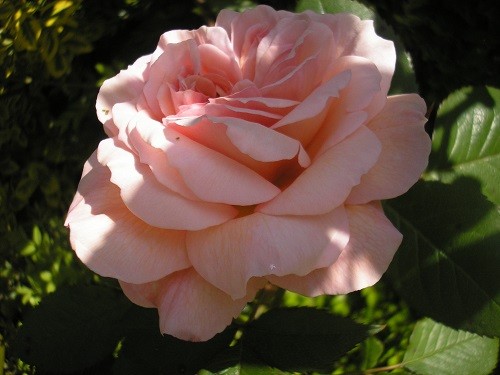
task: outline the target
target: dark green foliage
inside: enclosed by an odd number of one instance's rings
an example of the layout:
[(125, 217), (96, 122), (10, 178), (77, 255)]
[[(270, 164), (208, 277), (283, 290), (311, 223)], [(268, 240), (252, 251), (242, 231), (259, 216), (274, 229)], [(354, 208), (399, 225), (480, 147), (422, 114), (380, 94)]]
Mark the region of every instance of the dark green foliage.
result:
[(500, 261), (500, 218), (498, 214), (499, 195), (498, 190), (500, 183), (498, 172), (500, 165), (500, 90), (480, 87), (464, 89), (450, 96), (441, 106), (437, 117), (432, 156), (424, 180), (420, 181), (404, 196), (386, 203), (387, 212), (405, 236), (404, 242), (390, 268), (391, 275), (395, 285), (413, 307), (424, 314), (453, 327), (465, 329), (483, 335), (500, 336), (500, 280), (498, 276)]
[(122, 329), (126, 334), (113, 369), (113, 373), (119, 375), (132, 375), (145, 373), (152, 374), (193, 374), (205, 367), (220, 353), (226, 349), (232, 341), (236, 330), (233, 325), (207, 342), (188, 342), (180, 340), (168, 335), (161, 335), (159, 331), (158, 314), (156, 310), (142, 308), (134, 306), (129, 309)]
[(111, 356), (123, 334), (123, 319), (131, 305), (119, 290), (96, 286), (80, 286), (69, 288), (63, 288), (45, 298), (35, 310), (28, 313), (25, 318), (14, 343), (14, 351), (22, 360), (33, 365), (42, 372), (55, 373), (74, 373), (93, 366)]
[(401, 38), (406, 48), (412, 54), (416, 75), (422, 91), (428, 101), (441, 100), (454, 90), (467, 85), (485, 85), (500, 86), (500, 31), (497, 20), (500, 9), (498, 2), (493, 1), (441, 0), (365, 0), (364, 2), (373, 5), (382, 18), (390, 24)]
[(314, 370), (319, 371), (332, 370), (331, 366), (337, 359), (363, 340), (371, 333), (376, 333), (377, 328), (359, 324), (349, 319), (332, 315), (325, 311), (309, 308), (287, 308), (283, 309), (272, 309), (247, 327), (244, 333), (243, 344), (248, 347), (261, 359), (270, 365), (284, 370), (295, 371), (309, 371)]

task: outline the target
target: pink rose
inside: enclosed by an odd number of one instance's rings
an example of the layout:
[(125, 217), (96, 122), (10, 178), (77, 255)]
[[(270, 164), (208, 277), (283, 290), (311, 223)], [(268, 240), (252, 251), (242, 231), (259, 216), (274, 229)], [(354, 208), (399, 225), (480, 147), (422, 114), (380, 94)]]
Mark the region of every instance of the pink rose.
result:
[(136, 304), (159, 309), (161, 331), (185, 340), (205, 341), (224, 329), (267, 282), (309, 296), (346, 293), (374, 284), (384, 273), (400, 243), (402, 237), (384, 215), (379, 201), (400, 195), (416, 182), (426, 165), (431, 143), (424, 130), (426, 105), (417, 94), (387, 97), (396, 57), (393, 43), (376, 36), (371, 21), (363, 21), (350, 14), (320, 15), (310, 12), (297, 14), (262, 6), (240, 13), (222, 10), (214, 27), (202, 27), (196, 31), (176, 30), (162, 34), (157, 49), (104, 83), (97, 98), (97, 114), (109, 138), (102, 141), (87, 163), (66, 221), (72, 246), (82, 261), (96, 273), (119, 280), (125, 294)]

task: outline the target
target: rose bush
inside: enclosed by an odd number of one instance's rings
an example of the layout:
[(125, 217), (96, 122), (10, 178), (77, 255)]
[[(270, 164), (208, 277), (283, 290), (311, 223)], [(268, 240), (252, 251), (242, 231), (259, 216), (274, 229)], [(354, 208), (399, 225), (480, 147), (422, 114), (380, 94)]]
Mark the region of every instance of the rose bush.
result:
[(374, 284), (383, 275), (400, 243), (402, 237), (384, 215), (379, 201), (400, 195), (416, 182), (426, 165), (431, 143), (424, 130), (426, 105), (417, 94), (387, 97), (396, 59), (393, 43), (376, 36), (372, 23), (348, 14), (320, 15), (310, 12), (295, 14), (260, 6), (242, 13), (222, 10), (214, 27), (170, 31), (161, 36), (157, 49), (104, 83), (97, 98), (97, 114), (108, 136), (85, 164), (78, 190), (67, 216), (71, 244), (82, 261), (97, 274), (118, 279), (126, 295), (136, 304), (159, 309), (161, 331), (189, 341), (207, 340), (224, 329), (267, 282), (309, 296), (346, 293)]

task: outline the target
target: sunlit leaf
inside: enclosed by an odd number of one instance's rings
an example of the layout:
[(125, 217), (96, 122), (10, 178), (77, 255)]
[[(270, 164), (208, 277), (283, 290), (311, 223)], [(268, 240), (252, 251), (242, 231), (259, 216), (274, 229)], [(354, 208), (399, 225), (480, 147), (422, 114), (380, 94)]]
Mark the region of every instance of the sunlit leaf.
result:
[(428, 319), (426, 319), (417, 323), (410, 338), (410, 343), (402, 363), (405, 367), (418, 374), (425, 375), (432, 375), (436, 374), (445, 375), (489, 375), (496, 365), (499, 346), (498, 338), (494, 339), (481, 336), (467, 332), (452, 329)]

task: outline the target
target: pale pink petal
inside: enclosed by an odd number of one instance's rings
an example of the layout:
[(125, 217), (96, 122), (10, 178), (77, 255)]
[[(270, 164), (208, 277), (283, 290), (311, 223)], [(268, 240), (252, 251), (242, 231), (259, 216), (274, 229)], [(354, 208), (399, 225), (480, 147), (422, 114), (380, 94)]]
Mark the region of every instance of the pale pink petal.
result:
[(96, 104), (97, 117), (103, 123), (106, 134), (111, 137), (116, 136), (119, 130), (113, 121), (112, 110), (114, 105), (118, 103), (130, 102), (135, 104), (140, 99), (145, 82), (145, 76), (151, 56), (147, 55), (140, 58), (126, 70), (122, 70), (119, 74), (105, 81), (102, 85), (98, 94)]
[(144, 139), (140, 132), (143, 128), (147, 128), (149, 133), (159, 132), (161, 137), (164, 129), (163, 125), (140, 113), (136, 118), (134, 128), (129, 135), (129, 142), (138, 155), (139, 161), (144, 164), (148, 165), (156, 180), (163, 185), (174, 192), (179, 194), (188, 199), (197, 201), (199, 199), (188, 187), (177, 169), (170, 165), (167, 156), (164, 151), (154, 147)]
[(204, 44), (212, 44), (227, 54), (232, 53), (232, 48), (229, 39), (229, 34), (223, 29), (219, 27), (211, 27), (203, 26), (196, 30), (171, 30), (164, 33), (160, 38), (157, 48), (152, 56), (152, 62), (156, 61), (158, 57), (166, 52), (170, 46), (178, 44), (190, 40), (195, 41), (197, 45)]
[(210, 122), (224, 124), (227, 128), (226, 134), (233, 144), (243, 153), (258, 161), (269, 162), (292, 159), (297, 156), (300, 165), (306, 167), (310, 162), (309, 157), (299, 141), (256, 123), (236, 118), (207, 116)]
[[(144, 97), (155, 119), (161, 119), (163, 116), (171, 114), (172, 108), (172, 98), (168, 95), (170, 86), (178, 91), (178, 78), (188, 75), (199, 73), (199, 55), (196, 47), (196, 43), (192, 40), (188, 40), (177, 44), (169, 44), (165, 46), (165, 52), (156, 59), (151, 65), (149, 71), (149, 78), (144, 87)], [(159, 100), (168, 100), (160, 105)]]
[(283, 118), (271, 127), (281, 133), (298, 140), (306, 147), (317, 132), (323, 125), (333, 100), (340, 97), (340, 91), (348, 85), (351, 75), (349, 70), (337, 75), (316, 89), (302, 102)]
[(226, 117), (221, 118), (201, 115), (203, 116), (179, 117), (170, 116), (164, 119), (164, 124), (202, 145), (214, 150), (250, 168), (270, 181), (275, 180), (277, 171), (286, 163), (297, 158), (298, 163), (302, 166), (309, 166), (310, 160), (300, 142), (259, 124), (246, 121), (241, 119)]
[[(259, 97), (243, 95), (244, 91), (241, 91), (229, 96), (212, 99), (209, 101), (218, 104), (225, 103), (237, 107), (244, 107), (249, 106), (252, 108), (258, 108), (262, 110), (266, 109), (274, 113), (282, 113), (288, 112), (299, 104), (301, 102), (286, 99), (278, 98)], [(253, 94), (253, 87), (244, 88)]]
[(283, 61), (287, 54), (292, 54), (292, 51), (297, 43), (302, 44), (303, 35), (308, 26), (305, 20), (293, 18), (281, 19), (276, 26), (264, 37), (259, 42), (256, 53), (256, 72), (253, 80), (258, 87), (264, 86), (267, 83), (276, 81), (276, 79), (270, 79), (272, 71), (279, 63)]
[(283, 117), (282, 115), (274, 113), (270, 111), (252, 108), (249, 106), (234, 106), (227, 104), (218, 104), (210, 103), (205, 107), (207, 116), (228, 117), (243, 118), (247, 121), (257, 123), (266, 127), (270, 127)]
[(375, 134), (382, 144), (382, 151), (376, 164), (367, 174), (363, 176), (359, 185), (354, 188), (347, 200), (349, 204), (361, 204), (374, 200), (389, 199), (405, 193), (418, 179), (427, 166), (428, 158), (431, 148), (431, 141), (424, 129), (426, 106), (424, 100), (415, 94), (389, 97), (387, 104), (379, 115), (374, 118), (368, 125)]
[(240, 151), (231, 141), (227, 135), (227, 127), (220, 123), (215, 123), (210, 121), (203, 115), (199, 116), (177, 118), (170, 116), (163, 120), (165, 126), (171, 128), (192, 140), (204, 146), (220, 153), (246, 166), (256, 172), (270, 181), (274, 178), (279, 167), (282, 162), (266, 162), (258, 161)]
[(256, 213), (229, 221), (225, 224), (187, 234), (188, 256), (195, 269), (208, 281), (236, 299), (245, 296), (247, 283), (251, 278), (273, 274), (282, 276), (290, 273), (304, 275), (319, 267), (324, 267), (333, 263), (349, 240), (348, 224), (343, 205), (325, 215), (307, 216), (270, 216)]
[[(293, 99), (302, 100), (308, 96), (311, 91), (325, 81), (325, 76), (333, 54), (333, 36), (331, 30), (326, 26), (320, 23), (311, 22), (310, 18), (305, 13), (291, 18), (285, 18), (279, 21), (275, 28), (260, 42), (257, 52), (257, 59), (255, 83), (266, 93), (276, 97), (289, 97), (294, 93)], [(299, 90), (293, 93), (285, 90), (297, 80), (302, 84)], [(262, 46), (265, 53), (261, 57), (259, 53)]]
[(190, 266), (186, 253), (184, 232), (160, 229), (149, 226), (134, 216), (125, 206), (121, 200), (118, 188), (110, 182), (111, 173), (97, 161), (95, 152), (86, 163), (87, 170), (79, 185), (77, 196), (69, 211), (65, 224), (70, 230), (70, 242), (78, 257), (92, 270), (103, 276), (117, 278), (128, 282), (137, 283), (149, 282)]
[(306, 148), (311, 157), (316, 157), (344, 139), (355, 131), (362, 125), (366, 123), (368, 117), (369, 105), (380, 91), (380, 74), (373, 63), (364, 58), (354, 56), (340, 57), (333, 65), (331, 74), (342, 74), (341, 72), (349, 71), (351, 74), (351, 78), (349, 82), (341, 92), (339, 99), (334, 101), (326, 114), (321, 127), (312, 140)]
[[(370, 104), (381, 91), (381, 75), (374, 63), (365, 58), (357, 56), (344, 56), (336, 60), (332, 64), (330, 73), (334, 76), (347, 70), (351, 72), (351, 78), (348, 84), (341, 94), (342, 106), (345, 111), (350, 112), (364, 110), (368, 112), (368, 108)], [(386, 92), (383, 99), (382, 106), (385, 102)]]
[(302, 61), (298, 66), (291, 66), (289, 71), (280, 79), (272, 82), (261, 87), (262, 94), (270, 97), (283, 98), (300, 101), (303, 100), (318, 86), (319, 82), (310, 78), (317, 73), (318, 67), (316, 62), (317, 56), (310, 56)]
[(395, 68), (396, 56), (395, 50), (393, 42), (384, 39), (377, 35), (373, 26), (373, 21), (369, 20), (362, 21), (356, 16), (347, 13), (331, 15), (329, 14), (316, 14), (313, 12), (307, 12), (313, 20), (326, 24), (332, 31), (337, 44), (336, 49), (338, 55), (334, 57), (333, 62), (338, 58), (342, 56), (358, 56), (363, 57), (373, 62), (377, 67), (381, 75), (381, 91), (376, 95), (367, 109), (370, 118), (379, 112), (384, 105)]
[(344, 140), (349, 136), (362, 127), (366, 123), (367, 115), (365, 111), (349, 112), (343, 110), (341, 101), (334, 101), (323, 122), (323, 126), (319, 130), (309, 144), (306, 149), (311, 158), (315, 159), (330, 149)]
[(162, 333), (171, 335), (183, 340), (194, 341), (206, 341), (225, 329), (240, 313), (246, 304), (253, 299), (257, 291), (266, 283), (262, 280), (254, 280), (250, 282), (247, 290), (242, 298), (235, 300), (206, 281), (192, 269), (180, 271), (155, 282), (141, 285), (136, 285), (120, 282), (122, 289), (129, 299), (138, 304), (148, 307), (157, 307), (159, 311), (160, 323), (160, 329)]
[(123, 103), (118, 103), (113, 106), (112, 112), (112, 120), (114, 124), (118, 130), (116, 137), (122, 142), (130, 148), (131, 146), (129, 140), (129, 134), (135, 125), (137, 115), (139, 113), (134, 103), (125, 102)]
[[(230, 82), (235, 83), (242, 79), (241, 72), (235, 58), (234, 54), (231, 49), (229, 52), (226, 45), (225, 51), (212, 44), (203, 44), (198, 47), (201, 63), (201, 71), (205, 74), (210, 73), (219, 75), (219, 76), (227, 78)], [(223, 37), (221, 34), (220, 38), (228, 38), (224, 31)], [(223, 29), (218, 29), (216, 30), (220, 31)]]
[[(254, 45), (253, 41), (258, 41), (264, 32), (274, 26), (278, 18), (275, 10), (267, 6), (257, 6), (256, 8), (240, 13), (225, 9), (220, 12), (216, 21), (216, 25), (225, 29), (231, 40), (236, 56), (240, 57), (247, 53), (249, 48)], [(253, 38), (249, 40), (247, 37), (247, 32), (251, 27), (256, 25), (260, 26), (257, 28), (261, 32), (252, 33)], [(246, 77), (251, 79), (252, 77)]]
[(364, 126), (353, 134), (321, 155), (306, 169), (298, 176), (296, 180), (274, 199), (257, 207), (255, 211), (273, 215), (310, 215), (323, 214), (332, 210), (343, 203), (353, 187), (359, 183), (362, 175), (368, 172), (374, 165), (380, 153), (381, 147), (380, 143), (375, 135)]
[[(163, 159), (151, 159), (157, 155), (148, 153), (148, 159), (154, 161), (153, 168), (161, 167), (162, 162), (175, 169), (180, 175), (188, 188), (199, 198), (208, 202), (215, 202), (236, 205), (251, 205), (263, 202), (273, 198), (280, 192), (278, 188), (255, 172), (243, 165), (226, 156), (197, 143), (171, 128), (166, 128), (159, 124), (155, 126), (154, 121), (146, 119), (137, 123), (137, 131), (142, 141), (157, 150), (162, 150)], [(149, 152), (149, 149), (143, 148)]]
[(349, 219), (350, 236), (349, 243), (336, 261), (329, 267), (318, 269), (305, 276), (288, 275), (283, 277), (271, 276), (267, 279), (274, 284), (289, 290), (312, 297), (324, 294), (344, 294), (370, 286), (378, 281), (388, 267), (402, 240), (402, 236), (385, 216), (381, 206), (377, 203), (355, 206), (346, 206)]
[(100, 143), (97, 155), (100, 163), (108, 167), (111, 172), (111, 182), (120, 187), (120, 195), (128, 209), (148, 224), (159, 228), (185, 230), (196, 230), (223, 223), (237, 215), (237, 211), (232, 207), (228, 205), (194, 201), (185, 198), (161, 185), (155, 178), (148, 166), (139, 162), (134, 154), (117, 146), (115, 139), (107, 139)]

